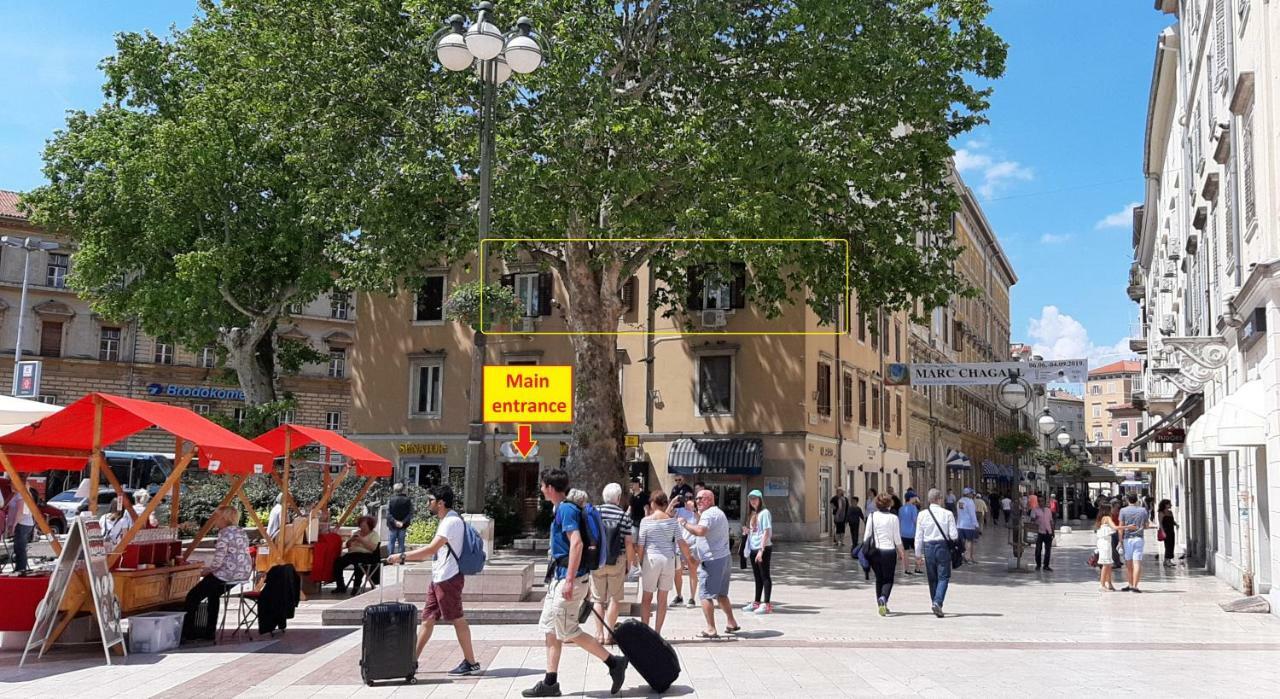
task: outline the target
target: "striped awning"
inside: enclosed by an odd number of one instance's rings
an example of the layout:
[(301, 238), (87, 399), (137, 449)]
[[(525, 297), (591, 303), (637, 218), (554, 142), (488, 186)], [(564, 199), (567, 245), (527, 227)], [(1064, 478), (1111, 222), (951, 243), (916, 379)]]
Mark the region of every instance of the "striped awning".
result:
[(1001, 468), (990, 460), (984, 460), (982, 463), (982, 469), (984, 478), (995, 479), (1001, 477)]
[(954, 450), (948, 450), (946, 461), (947, 468), (957, 470), (967, 470), (973, 468), (972, 463), (967, 455), (960, 451)]
[(759, 439), (737, 438), (710, 438), (706, 439), (680, 438), (671, 443), (668, 454), (668, 473), (685, 475), (708, 474), (741, 475), (758, 475), (762, 474), (763, 442)]

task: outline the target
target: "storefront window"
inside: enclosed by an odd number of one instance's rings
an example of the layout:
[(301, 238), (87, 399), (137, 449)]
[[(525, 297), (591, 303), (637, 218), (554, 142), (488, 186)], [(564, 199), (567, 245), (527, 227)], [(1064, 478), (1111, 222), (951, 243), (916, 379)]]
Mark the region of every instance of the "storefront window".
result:
[(742, 512), (742, 487), (740, 483), (707, 483), (707, 488), (716, 494), (716, 503), (730, 520), (741, 520)]

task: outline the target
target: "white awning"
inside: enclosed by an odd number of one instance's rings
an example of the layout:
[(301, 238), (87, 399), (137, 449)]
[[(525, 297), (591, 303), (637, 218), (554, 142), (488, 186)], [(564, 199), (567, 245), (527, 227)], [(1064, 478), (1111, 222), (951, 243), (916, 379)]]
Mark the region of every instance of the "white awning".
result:
[(1205, 422), (1205, 416), (1202, 415), (1199, 419), (1192, 423), (1187, 433), (1185, 444), (1185, 455), (1191, 458), (1200, 458), (1204, 456), (1203, 449), (1203, 430)]
[(40, 420), (61, 410), (61, 406), (7, 396), (0, 396), (0, 435), (8, 434)]
[(1209, 457), (1225, 455), (1232, 451), (1232, 447), (1222, 447), (1219, 442), (1219, 435), (1222, 423), (1223, 408), (1225, 401), (1219, 401), (1207, 411), (1197, 423), (1203, 423), (1201, 435), (1201, 443), (1200, 456)]
[(1253, 380), (1246, 383), (1221, 402), (1220, 425), (1218, 432), (1218, 444), (1222, 447), (1250, 447), (1263, 446), (1268, 433), (1266, 415), (1266, 396), (1262, 380)]

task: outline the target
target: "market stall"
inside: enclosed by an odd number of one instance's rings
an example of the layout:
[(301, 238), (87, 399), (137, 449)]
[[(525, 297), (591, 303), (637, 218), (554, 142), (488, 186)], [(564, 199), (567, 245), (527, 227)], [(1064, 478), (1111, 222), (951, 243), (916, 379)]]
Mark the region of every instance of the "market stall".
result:
[[(81, 471), (88, 460), (91, 492), (96, 492), (101, 479), (105, 478), (121, 497), (126, 493), (105, 462), (104, 450), (114, 443), (153, 427), (174, 436), (176, 461), (173, 470), (106, 558), (122, 616), (182, 602), (188, 590), (199, 580), (200, 563), (187, 564), (176, 542), (181, 477), (193, 461), (210, 472), (231, 475), (240, 485), (248, 475), (270, 471), (270, 456), (264, 449), (184, 408), (104, 394), (91, 394), (56, 413), (0, 438), (0, 464), (32, 512), (40, 531), (52, 534), (47, 521), (41, 516), (23, 480), (23, 475), (50, 470)], [(74, 617), (92, 609), (89, 585), (78, 574), (63, 601), (60, 617), (45, 646), (54, 642)], [(138, 538), (152, 514), (167, 496), (171, 498), (171, 527)], [(96, 498), (89, 498), (89, 513), (96, 511)], [(261, 530), (256, 513), (249, 507), (249, 515)]]
[[(393, 471), (392, 462), (332, 431), (287, 423), (256, 438), (252, 441), (283, 461), (277, 481), (284, 498), (285, 523), (297, 508), (289, 488), (299, 450), (317, 445), (325, 450), (323, 477), (324, 487), (319, 501), (311, 508), (311, 512), (325, 512), (338, 486), (352, 473), (364, 480), (357, 496), (344, 509), (334, 526), (341, 527), (360, 504), (377, 478), (390, 477)], [(317, 541), (303, 542), (297, 525), (306, 526), (304, 518), (292, 526), (283, 526), (267, 550), (259, 550), (257, 566), (261, 572), (281, 562), (292, 563), (300, 573), (310, 573), (313, 582), (328, 582), (330, 566), (314, 564), (317, 559), (331, 562), (339, 551), (317, 551)], [(345, 463), (336, 477), (331, 477), (328, 467), (333, 452), (345, 456)], [(322, 547), (342, 546), (339, 541), (321, 538), (319, 542)]]

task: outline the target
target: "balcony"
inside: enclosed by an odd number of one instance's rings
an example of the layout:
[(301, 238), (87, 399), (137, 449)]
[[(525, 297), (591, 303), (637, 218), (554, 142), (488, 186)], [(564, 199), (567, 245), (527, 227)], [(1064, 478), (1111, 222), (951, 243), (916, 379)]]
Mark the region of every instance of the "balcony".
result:
[(1131, 265), (1127, 289), (1127, 293), (1130, 299), (1135, 302), (1139, 302), (1146, 296), (1145, 281), (1141, 268), (1136, 261)]

